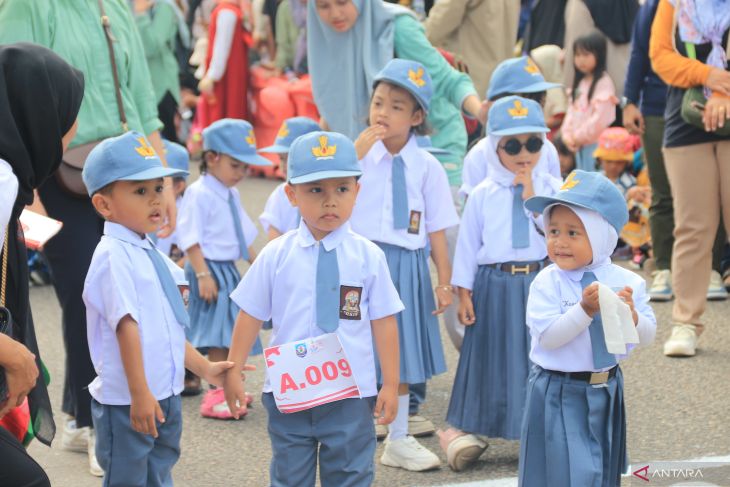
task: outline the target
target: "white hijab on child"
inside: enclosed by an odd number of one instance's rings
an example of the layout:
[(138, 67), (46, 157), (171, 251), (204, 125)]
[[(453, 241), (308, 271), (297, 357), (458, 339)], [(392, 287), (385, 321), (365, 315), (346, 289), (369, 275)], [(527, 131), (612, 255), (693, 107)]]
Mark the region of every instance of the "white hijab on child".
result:
[(592, 262), (588, 265), (580, 269), (567, 273), (580, 272), (579, 276), (570, 276), (579, 279), (582, 277), (583, 272), (588, 271), (592, 272), (601, 267), (606, 266), (611, 264), (611, 256), (618, 242), (618, 234), (612, 225), (601, 215), (595, 211), (571, 205), (557, 203), (549, 206), (544, 210), (543, 214), (546, 228), (547, 228), (552, 210), (558, 205), (562, 205), (567, 207), (579, 217), (585, 228), (591, 245), (593, 256)]
[[(487, 137), (487, 142), (484, 149), (487, 165), (486, 175), (498, 183), (504, 186), (511, 186), (514, 180), (515, 174), (506, 169), (502, 164), (497, 153), (498, 147), (503, 138), (511, 138), (514, 136), (498, 136), (489, 134)], [(543, 144), (539, 158), (533, 171), (533, 182), (535, 172), (548, 172), (548, 152)], [(542, 139), (545, 144), (546, 141), (545, 134), (536, 134)]]

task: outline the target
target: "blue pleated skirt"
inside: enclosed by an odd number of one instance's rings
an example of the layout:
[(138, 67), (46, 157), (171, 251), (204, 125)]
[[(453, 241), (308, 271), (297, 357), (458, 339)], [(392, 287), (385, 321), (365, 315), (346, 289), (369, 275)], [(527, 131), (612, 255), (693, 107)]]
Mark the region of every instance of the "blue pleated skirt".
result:
[(538, 272), (514, 275), (482, 264), (476, 275), (472, 297), (475, 310), (476, 322), (466, 328), (446, 419), (448, 423), (465, 432), (512, 440), (519, 439), (529, 370), (530, 335), (526, 322), (526, 305), (530, 284)]
[(586, 382), (551, 373), (535, 365), (530, 372), (521, 440), (519, 467), (519, 487), (614, 487), (620, 485), (621, 476), (627, 469), (626, 434), (626, 420), (623, 393), (623, 378), (621, 370), (605, 384), (594, 386)]
[[(446, 366), (437, 316), (431, 314), (436, 308), (426, 251), (425, 249), (411, 250), (388, 244), (374, 242), (384, 251), (393, 282), (406, 309), (397, 315), (400, 351), (400, 383), (417, 384), (424, 383), (433, 376), (446, 371)], [(380, 371), (378, 366), (378, 380), (380, 383)]]
[[(206, 263), (218, 287), (217, 301), (209, 304), (200, 297), (195, 272), (190, 263), (186, 263), (185, 270), (186, 278), (189, 283), (190, 293), (188, 310), (190, 318), (190, 326), (187, 333), (187, 338), (195, 348), (229, 348), (235, 323), (239, 310), (238, 306), (230, 299), (230, 295), (240, 281), (241, 277), (233, 261), (214, 261), (206, 259)], [(258, 337), (252, 349), (251, 355), (257, 355), (262, 353), (262, 346)]]

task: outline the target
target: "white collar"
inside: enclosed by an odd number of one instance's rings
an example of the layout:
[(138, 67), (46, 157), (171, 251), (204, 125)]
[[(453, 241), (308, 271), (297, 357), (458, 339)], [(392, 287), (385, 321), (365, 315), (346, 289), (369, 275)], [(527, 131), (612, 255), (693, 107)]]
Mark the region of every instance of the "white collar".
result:
[[(328, 252), (335, 248), (343, 241), (350, 231), (350, 223), (348, 221), (327, 235), (320, 241)], [(298, 242), (301, 247), (308, 247), (316, 244), (317, 242), (303, 219), (300, 222), (297, 232), (297, 238)]]
[(104, 225), (104, 235), (117, 239), (144, 249), (150, 249), (154, 247), (147, 237), (139, 237), (141, 236), (123, 225), (109, 221), (106, 221)]
[(227, 201), (231, 193), (230, 188), (227, 187), (214, 176), (206, 173), (202, 177), (202, 184), (211, 190), (213, 193)]

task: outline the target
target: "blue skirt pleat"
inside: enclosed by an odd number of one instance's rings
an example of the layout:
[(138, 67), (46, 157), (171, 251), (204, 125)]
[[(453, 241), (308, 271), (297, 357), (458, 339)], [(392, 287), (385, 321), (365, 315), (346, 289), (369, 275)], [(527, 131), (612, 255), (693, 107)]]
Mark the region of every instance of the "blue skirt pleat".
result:
[(596, 165), (596, 159), (594, 155), (593, 155), (598, 145), (599, 144), (595, 143), (580, 147), (576, 155), (576, 169), (580, 169), (585, 171), (594, 172), (597, 170)]
[(522, 428), (519, 467), (519, 487), (615, 487), (620, 485), (621, 476), (627, 469), (626, 432), (626, 419), (623, 395), (623, 378), (621, 370), (605, 384), (594, 386), (584, 382), (550, 373), (534, 365), (529, 378), (525, 413)]
[[(190, 263), (186, 263), (185, 270), (186, 278), (189, 283), (190, 293), (188, 310), (190, 317), (190, 326), (187, 333), (187, 338), (195, 348), (229, 348), (235, 323), (239, 310), (238, 306), (230, 299), (230, 295), (239, 283), (241, 277), (233, 261), (214, 261), (206, 259), (206, 263), (218, 287), (217, 301), (209, 304), (200, 297), (195, 272)], [(258, 337), (249, 355), (257, 355), (262, 353), (262, 346)]]
[(537, 273), (515, 275), (482, 265), (478, 269), (472, 296), (476, 319), (474, 324), (466, 328), (446, 419), (449, 424), (465, 432), (512, 440), (519, 439), (530, 363), (529, 359), (530, 335), (526, 323), (526, 304), (530, 285)]
[[(406, 309), (397, 315), (400, 351), (400, 383), (417, 384), (424, 383), (433, 376), (446, 371), (446, 367), (438, 320), (432, 313), (436, 308), (426, 251), (424, 249), (410, 250), (392, 245), (376, 242), (384, 252), (393, 282)], [(378, 381), (380, 381), (380, 371), (378, 366)]]

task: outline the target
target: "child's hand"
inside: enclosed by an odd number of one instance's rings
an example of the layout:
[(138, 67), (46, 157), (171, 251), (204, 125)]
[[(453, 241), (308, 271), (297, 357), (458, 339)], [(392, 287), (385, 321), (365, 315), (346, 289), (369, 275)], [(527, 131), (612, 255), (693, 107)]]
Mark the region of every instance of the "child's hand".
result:
[(198, 90), (202, 93), (212, 96), (215, 82), (210, 78), (208, 76), (204, 76), (200, 81), (198, 85)]
[(516, 174), (513, 183), (515, 186), (519, 184), (523, 184), (523, 191), (522, 195), (523, 201), (535, 195), (532, 182), (532, 168), (527, 167), (527, 168), (519, 170)]
[(461, 324), (465, 326), (469, 326), (475, 324), (475, 314), (473, 304), (471, 291), (463, 290), (460, 293), (459, 298), (460, 304), (459, 302), (458, 318)]
[(377, 424), (386, 425), (392, 423), (396, 416), (398, 408), (398, 391), (397, 386), (383, 386), (378, 395), (373, 415), (377, 420)]
[(211, 275), (205, 275), (205, 276), (198, 278), (199, 295), (205, 302), (211, 303), (217, 299), (218, 293), (218, 288), (216, 282)]
[(432, 312), (432, 315), (438, 315), (443, 313), (453, 302), (453, 287), (449, 285), (440, 285), (435, 288), (437, 300), (438, 308)]
[(638, 324), (638, 315), (635, 309), (633, 298), (633, 289), (627, 285), (623, 290), (618, 291), (617, 294), (630, 308), (635, 326)]
[(600, 312), (598, 284), (594, 282), (588, 286), (583, 290), (582, 297), (580, 304), (585, 312), (591, 317)]
[(132, 396), (130, 411), (130, 418), (132, 429), (138, 433), (150, 435), (156, 439), (158, 436), (155, 419), (164, 424), (165, 418), (158, 402), (147, 388), (144, 392)]
[(367, 128), (359, 135), (354, 144), (356, 149), (358, 160), (361, 160), (378, 140), (382, 140), (386, 130), (382, 125), (375, 124)]
[(247, 403), (244, 385), (245, 377), (242, 372), (237, 371), (236, 368), (230, 368), (226, 371), (223, 385), (226, 402), (231, 412), (235, 419), (239, 419), (243, 413), (244, 416), (247, 412)]
[(134, 13), (138, 15), (142, 14), (148, 11), (152, 7), (153, 3), (151, 0), (134, 0), (133, 5)]
[(222, 361), (218, 362), (207, 362), (207, 368), (203, 377), (208, 383), (218, 387), (223, 387), (227, 371), (234, 366), (234, 363), (229, 361)]

